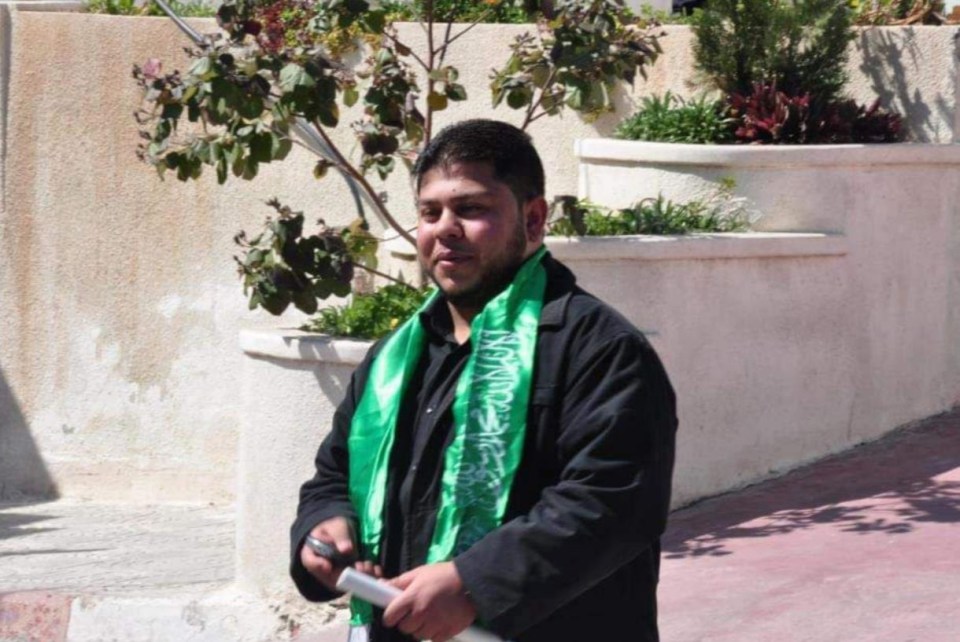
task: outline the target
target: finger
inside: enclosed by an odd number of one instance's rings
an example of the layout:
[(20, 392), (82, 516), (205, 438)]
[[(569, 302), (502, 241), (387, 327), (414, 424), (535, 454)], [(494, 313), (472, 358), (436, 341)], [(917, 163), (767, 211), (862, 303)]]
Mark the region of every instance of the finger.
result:
[(361, 561), (354, 564), (355, 569), (359, 571), (368, 575), (375, 576), (375, 568), (373, 563), (368, 561)]
[(308, 546), (304, 545), (301, 550), (301, 561), (306, 568), (312, 572), (318, 571), (327, 575), (332, 571), (333, 567), (330, 561), (323, 557), (316, 555)]
[(384, 577), (383, 568), (379, 565), (375, 565), (373, 570), (373, 574), (376, 578), (381, 579)]
[(402, 594), (391, 602), (384, 611), (383, 620), (384, 625), (388, 627), (395, 627), (404, 617), (408, 615), (411, 609), (410, 598)]
[(311, 534), (315, 537), (325, 542), (333, 544), (336, 549), (342, 554), (349, 555), (354, 552), (354, 547), (352, 531), (350, 524), (345, 518), (333, 518), (320, 524), (314, 528)]
[(423, 635), (422, 632), (428, 630), (426, 618), (421, 614), (418, 614), (411, 610), (405, 617), (401, 619), (398, 625), (399, 630), (407, 634), (422, 640), (426, 640), (430, 639), (427, 635)]
[(391, 585), (404, 590), (412, 583), (416, 576), (415, 572), (407, 572), (388, 581)]
[(425, 640), (429, 640), (432, 642), (438, 642), (437, 637), (442, 634), (441, 627), (432, 624), (428, 621), (424, 621), (422, 626), (413, 633), (418, 639)]

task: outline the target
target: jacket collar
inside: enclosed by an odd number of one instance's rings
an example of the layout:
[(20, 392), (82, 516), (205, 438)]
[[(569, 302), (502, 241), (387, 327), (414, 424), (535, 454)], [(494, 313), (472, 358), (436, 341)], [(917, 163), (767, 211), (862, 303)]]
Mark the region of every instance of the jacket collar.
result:
[(540, 317), (539, 328), (552, 327), (562, 327), (566, 322), (567, 311), (570, 299), (576, 288), (576, 279), (573, 273), (564, 265), (558, 261), (548, 252), (543, 259), (543, 264), (547, 272), (548, 282)]

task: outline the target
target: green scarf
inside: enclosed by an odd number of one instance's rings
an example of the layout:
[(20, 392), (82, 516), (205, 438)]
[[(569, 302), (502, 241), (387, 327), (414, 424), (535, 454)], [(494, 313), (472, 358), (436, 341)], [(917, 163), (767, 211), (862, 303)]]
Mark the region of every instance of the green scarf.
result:
[[(445, 452), (441, 482), (440, 507), (426, 562), (446, 561), (465, 550), (502, 522), (509, 494), (522, 453), (539, 319), (546, 283), (546, 273), (541, 261), (547, 249), (541, 247), (519, 270), (510, 286), (488, 302), (471, 323), (472, 351), (458, 381), (453, 406), (453, 440)], [(425, 339), (418, 312), (391, 336), (371, 364), (369, 377), (351, 423), (349, 441), (349, 494), (359, 516), (361, 548), (365, 559), (378, 560), (383, 520), (389, 462), (400, 405), (421, 355)], [(369, 623), (373, 615), (369, 604), (355, 599), (351, 603), (353, 625)], [(436, 291), (420, 309), (427, 309), (440, 295)]]

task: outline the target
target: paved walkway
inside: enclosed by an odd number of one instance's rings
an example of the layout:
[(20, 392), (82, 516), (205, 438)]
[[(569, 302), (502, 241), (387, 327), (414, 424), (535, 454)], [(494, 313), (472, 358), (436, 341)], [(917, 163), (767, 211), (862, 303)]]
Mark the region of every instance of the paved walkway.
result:
[[(952, 642), (960, 640), (960, 410), (764, 484), (701, 503), (673, 514), (665, 543), (660, 596), (663, 642), (769, 642), (814, 641)], [(342, 627), (331, 622), (305, 603), (256, 603), (229, 592), (233, 569), (233, 514), (221, 508), (181, 506), (152, 507), (59, 501), (45, 504), (0, 505), (0, 641), (85, 642), (112, 640), (155, 642), (259, 642), (294, 639), (304, 642), (337, 642), (343, 639)]]
[(663, 642), (725, 641), (754, 642), (822, 641), (960, 642), (960, 411), (930, 419), (919, 426), (744, 491), (709, 500), (674, 514), (666, 537), (660, 597)]

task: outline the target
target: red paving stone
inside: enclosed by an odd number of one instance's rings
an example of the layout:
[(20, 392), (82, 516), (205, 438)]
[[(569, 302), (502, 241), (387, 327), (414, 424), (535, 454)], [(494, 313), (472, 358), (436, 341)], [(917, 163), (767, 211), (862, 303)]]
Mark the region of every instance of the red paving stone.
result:
[(0, 642), (63, 642), (66, 638), (72, 600), (69, 596), (38, 592), (0, 594)]
[(663, 642), (722, 641), (891, 641), (960, 642), (960, 412), (956, 411), (926, 421), (878, 442), (811, 465), (779, 479), (706, 501), (673, 514), (665, 539), (660, 593), (660, 623)]

